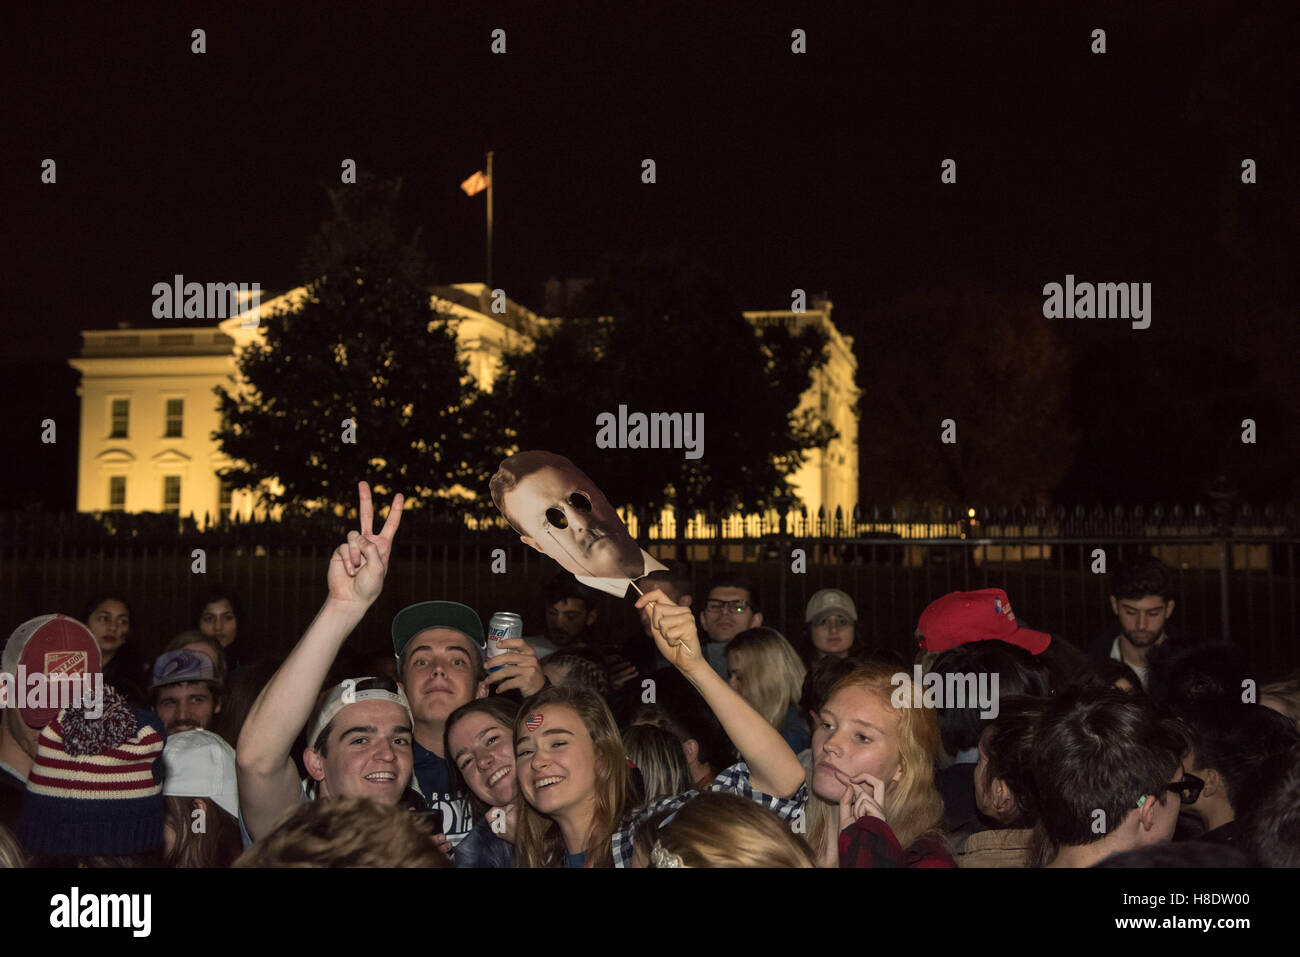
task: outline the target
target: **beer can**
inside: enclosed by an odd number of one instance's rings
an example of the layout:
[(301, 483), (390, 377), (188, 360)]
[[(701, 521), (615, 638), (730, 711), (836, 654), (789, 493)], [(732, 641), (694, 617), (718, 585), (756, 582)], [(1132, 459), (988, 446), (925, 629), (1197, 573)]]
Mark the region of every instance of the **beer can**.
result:
[[(508, 652), (509, 650), (500, 646), (501, 640), (522, 638), (523, 625), (521, 616), (517, 614), (508, 612), (498, 612), (493, 614), (490, 620), (487, 635), (486, 658), (490, 659), (497, 656)], [(489, 673), (493, 672), (502, 666), (495, 668), (488, 668)]]

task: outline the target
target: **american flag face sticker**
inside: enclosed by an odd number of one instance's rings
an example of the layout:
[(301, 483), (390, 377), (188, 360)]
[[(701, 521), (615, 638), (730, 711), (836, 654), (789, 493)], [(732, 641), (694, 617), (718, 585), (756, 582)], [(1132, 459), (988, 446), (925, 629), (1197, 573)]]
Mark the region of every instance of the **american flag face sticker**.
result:
[(543, 722), (544, 718), (542, 713), (533, 713), (528, 716), (525, 721), (525, 727), (530, 732), (536, 732)]

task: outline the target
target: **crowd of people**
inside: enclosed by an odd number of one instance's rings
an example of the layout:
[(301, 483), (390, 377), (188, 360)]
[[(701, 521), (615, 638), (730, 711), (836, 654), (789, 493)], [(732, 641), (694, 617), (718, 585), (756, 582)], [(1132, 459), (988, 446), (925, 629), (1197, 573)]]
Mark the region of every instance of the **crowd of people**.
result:
[(546, 586), (542, 633), (500, 642), (505, 652), (489, 658), (483, 617), (465, 604), (440, 598), (409, 605), (391, 621), (391, 653), (350, 658), (344, 645), (382, 592), (403, 507), (400, 494), (377, 532), (369, 487), (360, 484), (359, 526), (330, 556), (327, 599), (286, 658), (261, 658), (241, 632), (246, 622), (237, 595), (222, 588), (200, 596), (190, 622), (151, 663), (136, 656), (130, 604), (118, 593), (96, 596), (77, 618), (53, 613), (19, 625), (3, 648), (3, 671), (42, 669), (52, 682), (74, 661), (105, 678), (98, 707), (23, 708), (11, 680), (0, 686), (0, 866), (798, 867), (1283, 867), (1300, 865), (1300, 676), (1256, 676), (1241, 649), (1179, 632), (1172, 572), (1154, 558), (1135, 559), (1109, 576), (1113, 628), (1089, 645), (1027, 627), (998, 587), (937, 596), (917, 615), (913, 657), (884, 649), (863, 629), (854, 596), (830, 587), (811, 595), (793, 641), (763, 621), (763, 596), (743, 575), (717, 575), (697, 591), (689, 567), (673, 562), (637, 580), (641, 634), (617, 648), (596, 639), (600, 602), (570, 572)]

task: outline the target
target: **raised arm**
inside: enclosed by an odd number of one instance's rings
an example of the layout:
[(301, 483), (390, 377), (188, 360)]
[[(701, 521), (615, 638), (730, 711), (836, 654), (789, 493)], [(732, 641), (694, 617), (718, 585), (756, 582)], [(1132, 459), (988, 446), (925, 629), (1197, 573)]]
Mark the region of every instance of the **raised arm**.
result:
[(349, 532), (347, 541), (332, 554), (327, 577), (329, 591), (326, 600), (296, 646), (257, 697), (241, 730), (236, 751), (241, 811), (250, 834), (255, 839), (266, 833), (281, 813), (299, 800), (300, 783), (291, 753), (295, 739), (311, 715), (319, 692), (340, 647), (381, 592), (393, 540), (400, 521), (404, 497), (396, 495), (384, 526), (378, 535), (372, 534), (373, 508), (368, 484), (359, 482), (360, 531)]
[(805, 773), (795, 754), (779, 733), (713, 670), (702, 653), (693, 614), (689, 607), (676, 605), (658, 589), (642, 596), (635, 605), (639, 608), (650, 605), (652, 630), (658, 649), (701, 694), (748, 765), (752, 789), (786, 799), (794, 794), (805, 780)]

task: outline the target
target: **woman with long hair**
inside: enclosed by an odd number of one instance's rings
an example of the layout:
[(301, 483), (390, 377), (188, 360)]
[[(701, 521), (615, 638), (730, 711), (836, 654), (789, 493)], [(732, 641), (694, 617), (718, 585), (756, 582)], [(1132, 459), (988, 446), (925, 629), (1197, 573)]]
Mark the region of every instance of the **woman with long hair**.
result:
[(114, 687), (134, 705), (143, 706), (149, 701), (144, 689), (147, 683), (147, 663), (143, 662), (137, 653), (135, 643), (131, 642), (133, 616), (129, 603), (119, 592), (111, 591), (92, 598), (83, 607), (81, 619), (91, 631), (100, 650), (102, 671), (105, 683)]
[(649, 724), (629, 726), (622, 731), (621, 737), (627, 757), (641, 773), (645, 800), (650, 801), (673, 796), (691, 789), (691, 775), (681, 743), (672, 732)]
[(194, 599), (192, 619), (194, 627), (203, 635), (216, 640), (225, 651), (228, 668), (233, 673), (250, 660), (255, 650), (247, 639), (236, 646), (236, 640), (239, 634), (248, 632), (249, 624), (244, 618), (243, 606), (237, 594), (231, 589), (219, 585), (208, 588)]
[(461, 868), (512, 867), (514, 852), (512, 841), (518, 813), (517, 802), (518, 793), (513, 744), (514, 720), (519, 709), (515, 702), (500, 696), (490, 696), (473, 700), (451, 712), (445, 724), (445, 753), (455, 768), (455, 784), (459, 797), (467, 797), (473, 810), (474, 826), (456, 848), (453, 857), (455, 866)]
[[(516, 864), (524, 866), (630, 866), (637, 825), (652, 814), (679, 807), (698, 792), (690, 791), (636, 808), (631, 800), (632, 774), (619, 732), (608, 706), (598, 695), (583, 689), (548, 687), (524, 702), (515, 724), (516, 771), (523, 800), (516, 835)], [(738, 794), (766, 806), (788, 821), (799, 810), (804, 789), (802, 766), (778, 732), (715, 672), (701, 649), (691, 608), (674, 604), (661, 591), (652, 591), (640, 597), (636, 606), (649, 608), (652, 634), (660, 653), (680, 672), (710, 706), (743, 757), (742, 762), (721, 772), (709, 789)]]
[(792, 646), (777, 630), (766, 627), (758, 627), (742, 632), (729, 642), (726, 650), (730, 685), (774, 727), (797, 755), (809, 746), (810, 735), (799, 706), (806, 670)]
[(884, 662), (867, 662), (839, 680), (818, 712), (812, 739), (812, 761), (807, 777), (806, 831), (819, 866), (886, 866), (955, 867), (942, 836), (943, 801), (934, 784), (934, 761), (940, 747), (939, 723), (935, 708), (913, 707), (913, 677)]
[(162, 758), (166, 771), (162, 790), (164, 801), (164, 867), (224, 868), (231, 865), (243, 850), (238, 819), (238, 802), (235, 750), (215, 733), (196, 729), (171, 735), (165, 743)]

